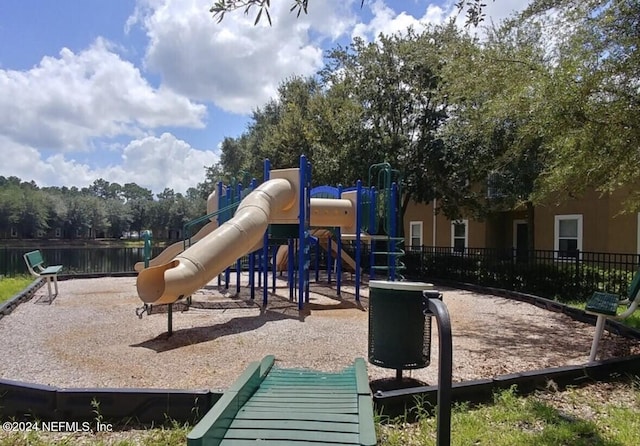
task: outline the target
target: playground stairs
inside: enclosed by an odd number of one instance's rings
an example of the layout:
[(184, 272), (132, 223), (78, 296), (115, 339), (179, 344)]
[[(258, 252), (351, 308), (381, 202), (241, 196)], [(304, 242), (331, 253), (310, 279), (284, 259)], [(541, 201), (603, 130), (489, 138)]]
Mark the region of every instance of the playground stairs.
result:
[(374, 238), (372, 240), (370, 255), (370, 263), (371, 277), (379, 277), (383, 276), (390, 280), (403, 280), (402, 272), (406, 269), (406, 265), (401, 261), (405, 253), (403, 248), (404, 238), (398, 237), (383, 236)]
[(376, 440), (373, 413), (373, 406), (365, 363), (362, 358), (356, 359), (353, 364), (340, 372), (334, 373), (274, 367), (274, 356), (267, 356), (260, 362), (253, 362), (187, 436), (189, 446), (205, 446), (284, 445), (376, 445)]

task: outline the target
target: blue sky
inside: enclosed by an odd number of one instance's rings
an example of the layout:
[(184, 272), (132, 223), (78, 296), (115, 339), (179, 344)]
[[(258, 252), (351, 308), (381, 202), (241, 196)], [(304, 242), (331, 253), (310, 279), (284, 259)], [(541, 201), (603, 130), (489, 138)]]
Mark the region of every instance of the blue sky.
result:
[[(308, 15), (297, 18), (289, 12), (290, 0), (272, 1), (273, 27), (265, 22), (253, 27), (253, 18), (235, 12), (218, 24), (208, 12), (213, 0), (57, 0), (4, 0), (0, 6), (0, 175), (36, 181), (39, 186), (89, 186), (97, 177), (122, 184), (132, 181), (157, 193), (168, 187), (180, 193), (204, 180), (204, 167), (218, 161), (219, 145), (225, 136), (237, 137), (247, 126), (251, 111), (273, 97), (279, 82), (292, 75), (311, 75), (323, 66), (323, 52), (339, 43), (346, 44), (356, 35), (372, 41), (381, 32), (389, 34), (430, 22), (441, 22), (454, 13), (453, 1), (399, 0), (367, 0), (361, 9), (359, 0), (311, 0)], [(528, 4), (526, 0), (498, 0), (488, 5), (488, 16), (497, 21)]]

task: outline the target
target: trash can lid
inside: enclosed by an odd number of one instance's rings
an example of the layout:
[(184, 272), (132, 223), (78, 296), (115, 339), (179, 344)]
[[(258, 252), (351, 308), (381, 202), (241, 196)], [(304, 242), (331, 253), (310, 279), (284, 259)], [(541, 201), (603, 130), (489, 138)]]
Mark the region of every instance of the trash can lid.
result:
[(386, 289), (408, 291), (421, 291), (429, 289), (433, 289), (434, 285), (429, 283), (419, 282), (410, 282), (390, 281), (374, 280), (369, 282), (369, 287), (371, 288)]

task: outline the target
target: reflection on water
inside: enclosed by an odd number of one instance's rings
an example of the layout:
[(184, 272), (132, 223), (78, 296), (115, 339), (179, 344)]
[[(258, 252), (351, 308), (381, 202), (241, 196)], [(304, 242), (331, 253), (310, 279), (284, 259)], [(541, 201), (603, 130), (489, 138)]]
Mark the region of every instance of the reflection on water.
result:
[[(144, 247), (65, 247), (57, 246), (55, 247), (44, 247), (40, 248), (46, 265), (64, 265), (63, 274), (76, 273), (100, 273), (133, 272), (135, 263), (144, 261)], [(23, 257), (24, 253), (37, 248), (14, 248), (0, 247), (0, 275), (10, 276), (29, 274)], [(152, 251), (152, 258), (158, 255), (164, 248), (154, 247)]]

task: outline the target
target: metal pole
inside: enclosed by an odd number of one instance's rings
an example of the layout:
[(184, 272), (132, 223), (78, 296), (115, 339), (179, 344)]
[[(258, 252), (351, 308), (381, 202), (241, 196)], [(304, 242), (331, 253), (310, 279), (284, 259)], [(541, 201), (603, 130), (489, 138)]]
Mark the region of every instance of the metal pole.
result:
[(363, 206), (362, 205), (362, 183), (359, 179), (356, 184), (357, 195), (356, 196), (356, 253), (355, 292), (355, 297), (356, 301), (360, 302), (360, 286), (361, 274), (360, 270), (361, 260), (361, 241), (362, 213)]
[[(266, 308), (268, 299), (268, 273), (269, 263), (268, 259), (269, 251), (269, 231), (267, 230), (264, 235), (263, 244), (262, 258), (263, 290), (263, 308)], [(270, 161), (267, 159), (265, 159), (264, 164), (264, 182), (268, 181), (270, 176)]]
[(307, 221), (308, 217), (307, 212), (307, 206), (308, 202), (307, 197), (308, 192), (307, 183), (309, 179), (307, 173), (308, 170), (306, 157), (303, 154), (300, 158), (300, 163), (299, 167), (300, 171), (299, 218), (299, 232), (298, 236), (300, 244), (298, 248), (298, 309), (302, 311), (304, 304), (304, 300), (306, 269), (306, 253), (308, 240), (307, 239)]
[[(336, 231), (337, 246), (336, 267), (336, 285), (337, 295), (341, 296), (342, 267), (342, 249), (341, 228), (337, 226)], [(338, 184), (338, 198), (342, 198), (342, 186)]]
[(434, 291), (423, 291), (423, 295), (428, 298), (428, 311), (434, 314), (438, 325), (439, 351), (437, 407), (437, 427), (436, 446), (449, 446), (451, 443), (451, 412), (452, 390), (452, 337), (450, 317), (446, 305), (440, 300), (436, 298), (429, 298)]

